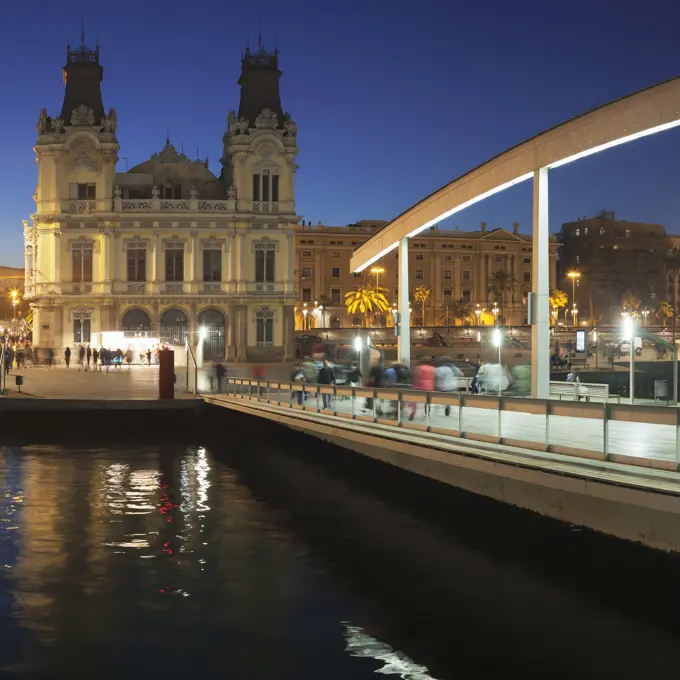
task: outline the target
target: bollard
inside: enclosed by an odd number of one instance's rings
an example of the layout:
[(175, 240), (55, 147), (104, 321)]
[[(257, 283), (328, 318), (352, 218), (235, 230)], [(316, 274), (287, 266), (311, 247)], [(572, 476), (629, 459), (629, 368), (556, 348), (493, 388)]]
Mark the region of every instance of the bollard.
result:
[(18, 389), (19, 394), (21, 391), (21, 387), (23, 384), (23, 376), (21, 375), (16, 375), (15, 378), (15, 383)]
[(159, 399), (174, 399), (175, 374), (174, 369), (174, 351), (169, 349), (164, 349), (159, 352)]

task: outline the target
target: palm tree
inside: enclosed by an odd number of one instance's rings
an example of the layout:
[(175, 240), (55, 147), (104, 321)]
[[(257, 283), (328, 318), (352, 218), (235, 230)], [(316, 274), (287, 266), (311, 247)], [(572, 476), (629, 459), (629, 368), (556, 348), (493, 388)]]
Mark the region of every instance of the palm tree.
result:
[(348, 314), (353, 315), (358, 311), (365, 316), (377, 312), (385, 312), (389, 309), (389, 305), (383, 289), (374, 287), (366, 288), (359, 287), (345, 294), (345, 304)]
[(430, 297), (432, 291), (428, 288), (424, 286), (418, 286), (414, 292), (414, 299), (421, 303), (422, 317), (422, 326), (425, 326), (425, 304)]
[(560, 289), (551, 289), (549, 299), (549, 303), (551, 310), (555, 310), (555, 323), (559, 314), (559, 310), (566, 307), (568, 303), (568, 294), (564, 291)]
[(518, 282), (516, 277), (512, 273), (505, 270), (499, 270), (494, 272), (488, 280), (488, 291), (492, 293), (500, 304), (502, 304), (504, 294), (514, 290)]
[(662, 301), (659, 306), (658, 311), (659, 315), (661, 316), (664, 321), (665, 326), (665, 320), (670, 319), (674, 316), (673, 307), (670, 303), (666, 301)]
[(442, 320), (445, 325), (450, 325), (448, 320), (460, 320), (462, 324), (471, 324), (473, 319), (472, 307), (466, 300), (458, 300), (447, 305), (447, 309), (442, 316)]

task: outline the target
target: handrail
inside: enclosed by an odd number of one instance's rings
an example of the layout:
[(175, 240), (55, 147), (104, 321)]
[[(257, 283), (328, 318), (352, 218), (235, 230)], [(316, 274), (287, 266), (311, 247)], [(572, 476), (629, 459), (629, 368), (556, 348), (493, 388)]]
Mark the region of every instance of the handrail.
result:
[(275, 406), (417, 430), (491, 443), (504, 444), (554, 453), (671, 470), (680, 470), (680, 409), (654, 406), (604, 403), (491, 395), (473, 395), (460, 392), (426, 392), (398, 386), (376, 388), (227, 377), (225, 396), (262, 402)]
[(190, 343), (186, 340), (187, 356), (187, 363), (186, 367), (187, 377), (187, 390), (191, 389), (190, 388), (189, 374), (190, 368), (189, 362), (188, 360), (190, 356), (192, 360), (194, 368), (194, 379), (193, 390), (191, 390), (193, 394), (198, 394), (198, 368), (196, 358)]

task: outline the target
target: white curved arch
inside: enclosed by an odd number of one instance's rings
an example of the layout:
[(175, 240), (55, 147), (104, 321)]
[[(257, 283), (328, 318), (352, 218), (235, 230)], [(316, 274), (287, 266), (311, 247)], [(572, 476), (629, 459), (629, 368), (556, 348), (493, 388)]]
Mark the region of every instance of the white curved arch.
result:
[(360, 272), (396, 247), (403, 237), (410, 238), (456, 213), (492, 195), (533, 177), (535, 171), (545, 168), (552, 169), (615, 146), (680, 125), (680, 76), (606, 104), (567, 121), (509, 149), (444, 186), (408, 209), (355, 249), (350, 265), (351, 271)]

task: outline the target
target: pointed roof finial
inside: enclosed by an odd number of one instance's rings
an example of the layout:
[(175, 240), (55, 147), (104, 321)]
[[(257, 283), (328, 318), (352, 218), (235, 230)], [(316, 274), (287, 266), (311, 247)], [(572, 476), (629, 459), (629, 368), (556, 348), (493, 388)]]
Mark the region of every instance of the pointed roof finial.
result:
[(170, 145), (170, 141), (169, 126), (166, 126), (166, 146), (168, 146)]
[(81, 13), (81, 46), (85, 46), (85, 37), (84, 18), (84, 13)]
[(258, 50), (262, 50), (262, 44), (261, 27), (261, 23), (259, 17), (258, 20)]

